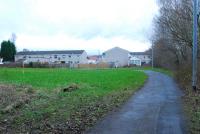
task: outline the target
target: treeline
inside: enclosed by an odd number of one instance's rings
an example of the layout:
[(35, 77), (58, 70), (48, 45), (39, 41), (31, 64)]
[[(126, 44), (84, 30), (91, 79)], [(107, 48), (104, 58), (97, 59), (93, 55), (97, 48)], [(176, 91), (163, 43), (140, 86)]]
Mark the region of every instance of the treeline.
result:
[[(192, 38), (193, 30), (193, 1), (191, 0), (158, 0), (158, 3), (160, 7), (160, 11), (158, 16), (156, 16), (154, 21), (155, 27), (155, 32), (152, 38), (154, 45), (154, 58), (155, 66), (160, 67), (162, 67), (173, 70), (179, 76), (179, 72), (187, 70), (187, 71), (190, 76), (192, 72), (191, 67), (192, 69), (192, 58), (193, 36)], [(188, 78), (188, 85), (190, 81), (191, 83), (191, 79), (189, 80), (190, 77), (187, 74)], [(198, 40), (199, 49), (200, 47), (200, 40)], [(200, 20), (198, 26), (200, 30)], [(198, 59), (198, 63), (200, 59), (200, 57), (199, 56)], [(198, 70), (198, 76), (200, 72)], [(199, 36), (200, 38), (200, 33)]]
[[(190, 133), (200, 133), (200, 92), (195, 92), (197, 93), (192, 92), (191, 86), (192, 70), (192, 53), (193, 39), (192, 35), (193, 31), (193, 0), (157, 0), (160, 7), (159, 15), (156, 16), (154, 20), (155, 28), (155, 32), (152, 39), (154, 46), (154, 58), (155, 66), (160, 67), (166, 68), (174, 71), (175, 77), (176, 79), (185, 91), (185, 96), (188, 105), (187, 109), (191, 112), (191, 118)], [(198, 73), (198, 89), (200, 86), (200, 63), (198, 67), (199, 68)], [(200, 47), (200, 40), (198, 40), (199, 49)], [(200, 30), (200, 20), (198, 24)], [(198, 57), (198, 62), (200, 61), (200, 57)], [(200, 37), (200, 33), (199, 35), (198, 37)]]
[[(160, 6), (160, 10), (159, 14), (155, 19), (155, 33), (153, 39), (155, 52), (155, 64), (158, 66), (166, 67), (170, 69), (179, 69), (183, 66), (187, 65), (191, 65), (192, 53), (192, 31), (193, 18), (192, 13), (193, 9), (192, 4), (192, 0), (158, 0), (159, 6)], [(200, 23), (199, 26), (200, 28)]]

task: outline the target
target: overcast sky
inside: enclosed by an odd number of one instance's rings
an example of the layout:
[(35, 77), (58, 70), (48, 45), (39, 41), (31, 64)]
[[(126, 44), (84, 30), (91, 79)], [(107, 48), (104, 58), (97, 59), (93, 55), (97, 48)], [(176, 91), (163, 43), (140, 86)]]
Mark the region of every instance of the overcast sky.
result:
[(99, 53), (116, 46), (132, 51), (146, 51), (151, 45), (149, 39), (152, 33), (152, 24), (153, 18), (158, 12), (158, 7), (155, 0), (0, 0), (0, 41), (9, 39), (12, 33), (17, 34), (16, 44), (17, 50), (20, 51), (24, 48), (31, 50), (57, 50), (80, 49), (86, 50), (90, 53)]

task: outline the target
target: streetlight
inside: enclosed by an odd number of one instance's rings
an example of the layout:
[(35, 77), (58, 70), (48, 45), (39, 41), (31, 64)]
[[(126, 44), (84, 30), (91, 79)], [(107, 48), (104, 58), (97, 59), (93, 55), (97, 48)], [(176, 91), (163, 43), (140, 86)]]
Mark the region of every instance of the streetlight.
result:
[(154, 67), (154, 46), (152, 41), (152, 70)]
[(193, 0), (193, 47), (192, 58), (193, 62), (192, 69), (192, 86), (195, 91), (197, 90), (197, 60), (198, 44), (198, 15), (199, 17), (198, 12), (198, 0)]

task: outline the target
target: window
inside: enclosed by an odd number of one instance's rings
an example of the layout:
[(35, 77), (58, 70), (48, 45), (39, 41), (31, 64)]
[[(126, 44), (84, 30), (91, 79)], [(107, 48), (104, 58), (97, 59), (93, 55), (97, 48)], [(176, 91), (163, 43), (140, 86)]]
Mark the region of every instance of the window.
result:
[(71, 58), (71, 55), (67, 56), (70, 58)]
[(54, 55), (55, 60), (57, 57), (57, 55)]
[(130, 61), (130, 63), (136, 65), (140, 65), (140, 60), (134, 60)]
[(79, 55), (76, 56), (79, 57)]
[(67, 55), (62, 55), (62, 58), (65, 58), (66, 56)]
[(28, 57), (31, 58), (31, 56)]
[(24, 59), (26, 59), (26, 56), (23, 56)]
[(134, 60), (133, 62), (134, 64), (139, 65), (140, 63), (140, 61), (138, 60)]

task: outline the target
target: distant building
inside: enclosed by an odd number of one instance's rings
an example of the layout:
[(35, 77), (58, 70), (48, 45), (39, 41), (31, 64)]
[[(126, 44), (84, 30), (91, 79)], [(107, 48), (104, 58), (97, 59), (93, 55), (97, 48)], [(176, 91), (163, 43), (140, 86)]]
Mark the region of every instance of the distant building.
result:
[(19, 62), (23, 61), (27, 63), (34, 62), (44, 63), (55, 64), (68, 63), (73, 65), (80, 64), (86, 64), (87, 62), (87, 55), (86, 51), (82, 50), (67, 50), (65, 51), (26, 51), (18, 52), (15, 56), (15, 62)]
[(148, 52), (128, 52), (130, 51), (117, 47), (115, 47), (106, 51), (102, 54), (102, 61), (107, 63), (111, 65), (113, 67), (121, 67), (125, 66), (134, 65), (138, 66), (147, 65), (151, 63), (151, 54)]
[(114, 67), (122, 67), (128, 65), (128, 61), (129, 59), (128, 57), (129, 51), (126, 50), (118, 47), (114, 47), (114, 48), (108, 50), (102, 54), (102, 61), (107, 63)]
[(91, 55), (93, 56), (88, 56), (88, 64), (96, 64), (100, 62), (101, 62), (102, 57), (100, 56), (102, 55)]
[(129, 59), (129, 65), (131, 65), (142, 66), (142, 62), (141, 59), (133, 56), (130, 56)]
[(0, 64), (3, 64), (3, 58), (0, 58)]
[[(130, 58), (129, 56), (130, 62), (130, 64), (135, 63), (137, 62), (137, 64), (139, 59), (140, 59), (141, 65), (138, 66), (140, 66), (146, 64), (150, 64), (152, 59), (151, 58), (151, 54), (148, 52), (130, 52), (130, 56), (129, 54)], [(135, 60), (137, 61), (134, 61)]]

